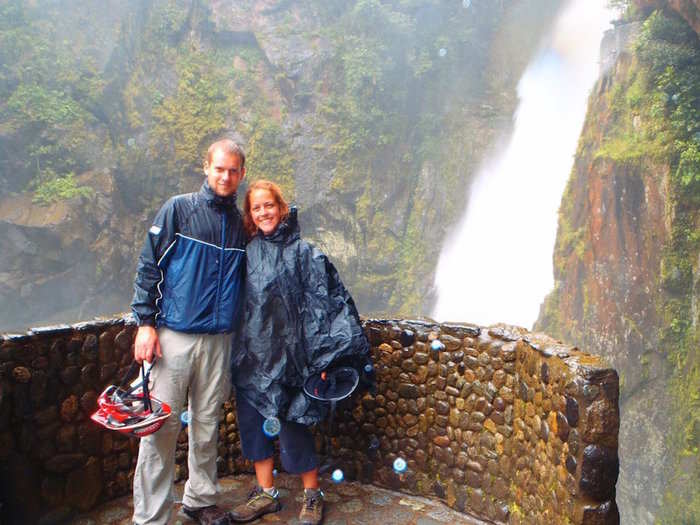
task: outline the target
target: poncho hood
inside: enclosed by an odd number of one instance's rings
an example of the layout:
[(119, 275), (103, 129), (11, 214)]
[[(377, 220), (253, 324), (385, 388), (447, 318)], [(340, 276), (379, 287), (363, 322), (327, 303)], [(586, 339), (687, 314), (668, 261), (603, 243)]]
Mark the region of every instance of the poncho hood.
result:
[(300, 240), (300, 229), (298, 221), (297, 207), (290, 207), (287, 218), (269, 235), (264, 235), (259, 229), (257, 235), (261, 236), (264, 240), (275, 243), (291, 243)]

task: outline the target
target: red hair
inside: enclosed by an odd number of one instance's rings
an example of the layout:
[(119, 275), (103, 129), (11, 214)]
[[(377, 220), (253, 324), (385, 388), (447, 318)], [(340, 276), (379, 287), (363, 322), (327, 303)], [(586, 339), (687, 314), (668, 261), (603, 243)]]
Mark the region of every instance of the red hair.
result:
[(273, 182), (261, 179), (255, 181), (250, 184), (247, 190), (244, 201), (244, 215), (243, 220), (244, 224), (244, 228), (249, 238), (251, 238), (257, 233), (258, 229), (253, 220), (251, 210), (251, 193), (255, 190), (265, 190), (270, 192), (280, 209), (280, 222), (284, 222), (287, 218), (289, 214), (289, 206), (282, 194), (280, 187)]

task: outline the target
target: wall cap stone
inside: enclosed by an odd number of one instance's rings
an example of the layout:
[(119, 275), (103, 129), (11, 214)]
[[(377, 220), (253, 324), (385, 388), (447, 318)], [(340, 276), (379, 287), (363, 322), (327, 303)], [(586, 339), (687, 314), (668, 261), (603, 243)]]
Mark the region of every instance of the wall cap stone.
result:
[(65, 333), (70, 333), (73, 329), (71, 325), (65, 324), (60, 324), (56, 325), (50, 325), (30, 328), (27, 333), (28, 336), (35, 335), (57, 335)]
[(475, 336), (480, 335), (482, 328), (476, 325), (470, 323), (452, 322), (442, 323), (427, 317), (421, 317), (414, 319), (390, 319), (386, 318), (380, 319), (361, 317), (363, 323), (372, 324), (379, 324), (389, 326), (397, 325), (402, 327), (407, 326), (418, 326), (426, 328), (438, 328), (442, 331), (448, 333), (452, 331), (459, 332), (464, 332), (464, 335)]
[(91, 320), (70, 324), (63, 324), (47, 325), (29, 328), (25, 333), (0, 333), (0, 343), (9, 342), (17, 342), (37, 336), (51, 336), (55, 335), (68, 334), (74, 331), (83, 332), (92, 331), (115, 326), (133, 326), (137, 324), (135, 318), (132, 313), (121, 313), (111, 317), (96, 317)]

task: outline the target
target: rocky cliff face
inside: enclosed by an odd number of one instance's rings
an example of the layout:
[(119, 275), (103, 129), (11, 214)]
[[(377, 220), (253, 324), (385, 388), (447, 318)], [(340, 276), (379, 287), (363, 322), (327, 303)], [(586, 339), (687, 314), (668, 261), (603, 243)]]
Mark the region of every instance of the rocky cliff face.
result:
[[(4, 194), (0, 227), (22, 241), (9, 247), (0, 261), (4, 329), (45, 321), (52, 310), (63, 319), (127, 309), (134, 264), (149, 220), (166, 196), (195, 189), (201, 180), (201, 156), (209, 141), (225, 133), (241, 141), (248, 153), (248, 177), (275, 179), (300, 207), (304, 234), (332, 256), (363, 312), (419, 315), (429, 310), (432, 278), (442, 238), (462, 210), (470, 175), (496, 136), (508, 130), (515, 104), (515, 85), (549, 19), (540, 13), (554, 15), (561, 0), (511, 0), (484, 2), (303, 0), (230, 1), (109, 2), (103, 10), (84, 0), (62, 4), (9, 2), (0, 7), (0, 58), (5, 66), (0, 81), (0, 191)], [(81, 311), (71, 298), (79, 282), (93, 292)], [(83, 175), (100, 172), (115, 186), (106, 194), (97, 180)], [(38, 249), (40, 237), (57, 247), (57, 255)], [(74, 29), (84, 19), (85, 32)]]
[(689, 25), (693, 28), (696, 33), (700, 33), (700, 0), (634, 0), (633, 3), (646, 9), (665, 8), (670, 8), (682, 16)]
[(643, 9), (608, 36), (607, 43), (614, 55), (613, 68), (601, 79), (591, 96), (588, 114), (568, 187), (562, 202), (555, 255), (555, 289), (544, 303), (537, 327), (608, 357), (621, 376), (621, 475), (618, 484), (618, 498), (623, 523), (691, 523), (700, 519), (697, 488), (700, 478), (698, 455), (700, 432), (698, 325), (699, 270), (700, 124), (700, 43), (695, 32), (686, 24), (694, 21), (690, 2), (668, 2), (680, 12)]
[(88, 195), (42, 206), (32, 201), (31, 195), (17, 195), (0, 199), (0, 316), (4, 323), (15, 323), (21, 320), (31, 321), (30, 315), (46, 322), (58, 322), (92, 317), (100, 312), (118, 312), (124, 309), (131, 295), (131, 286), (123, 286), (133, 275), (131, 240), (140, 228), (139, 221), (124, 214), (124, 207), (110, 174), (87, 172), (78, 181), (97, 189)]

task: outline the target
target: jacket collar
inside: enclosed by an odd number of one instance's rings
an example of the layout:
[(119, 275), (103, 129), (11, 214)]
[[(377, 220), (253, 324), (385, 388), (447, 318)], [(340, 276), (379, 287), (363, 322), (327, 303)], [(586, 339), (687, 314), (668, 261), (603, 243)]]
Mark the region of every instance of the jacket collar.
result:
[(207, 202), (210, 207), (221, 209), (228, 211), (230, 211), (236, 207), (236, 193), (226, 197), (223, 197), (215, 194), (208, 184), (208, 180), (205, 180), (200, 188), (199, 192)]
[(296, 240), (300, 238), (300, 231), (297, 216), (297, 208), (294, 206), (290, 207), (288, 217), (282, 222), (278, 226), (275, 231), (268, 235), (264, 235), (259, 229), (259, 232), (264, 239), (274, 242), (287, 242)]

